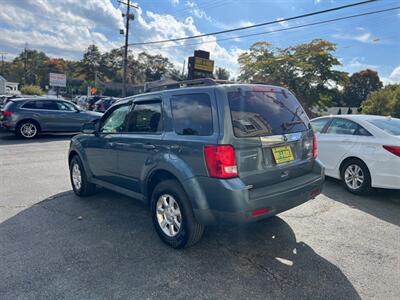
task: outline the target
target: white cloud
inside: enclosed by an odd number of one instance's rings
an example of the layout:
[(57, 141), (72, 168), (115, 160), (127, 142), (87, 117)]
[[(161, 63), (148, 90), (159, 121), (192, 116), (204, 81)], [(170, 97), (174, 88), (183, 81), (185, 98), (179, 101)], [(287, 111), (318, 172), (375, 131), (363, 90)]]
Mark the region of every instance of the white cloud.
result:
[(396, 67), (395, 67), (389, 76), (390, 77), (381, 77), (381, 81), (382, 81), (384, 85), (393, 84), (400, 84), (400, 65)]
[(392, 79), (396, 79), (400, 80), (400, 65), (398, 66), (391, 72), (390, 77)]
[(246, 27), (255, 25), (255, 23), (250, 21), (245, 21), (243, 20), (239, 22), (238, 25), (239, 26), (233, 26), (236, 27)]
[[(136, 53), (144, 50), (153, 54), (161, 54), (167, 57), (178, 67), (182, 67), (183, 60), (192, 55), (194, 50), (199, 49), (205, 50), (211, 52), (211, 59), (215, 60), (215, 65), (221, 67), (228, 69), (233, 76), (237, 76), (239, 69), (237, 61), (238, 56), (245, 51), (236, 47), (228, 49), (221, 46), (217, 43), (215, 36), (202, 37), (202, 38), (177, 42), (170, 42), (162, 44), (152, 45), (140, 47), (135, 45), (132, 49)], [(145, 15), (140, 8), (137, 13), (136, 22), (133, 23), (133, 32), (135, 32), (135, 41), (142, 42), (168, 39), (203, 34), (197, 28), (192, 17), (186, 18), (183, 22), (170, 15), (162, 15), (147, 11)], [(191, 45), (196, 44), (204, 42), (204, 44), (199, 45)]]
[(281, 22), (278, 23), (281, 25), (281, 26), (287, 28), (289, 25), (290, 24), (286, 21), (281, 21), (282, 20), (285, 18), (277, 18), (276, 20)]
[(178, 0), (170, 0), (170, 2), (171, 2), (173, 6), (177, 6), (178, 5), (180, 1)]
[(60, 0), (58, 1), (46, 0), (37, 1), (33, 0), (3, 2), (0, 12), (0, 22), (6, 25), (0, 28), (0, 44), (9, 53), (20, 52), (27, 42), (30, 48), (36, 48), (47, 52), (56, 56), (62, 56), (66, 58), (78, 58), (82, 55), (82, 51), (91, 43), (96, 43), (101, 50), (107, 50), (120, 45), (116, 40), (110, 40), (106, 35), (112, 33), (118, 33), (118, 29), (123, 26), (121, 11), (113, 6), (111, 2), (107, 0), (88, 0), (84, 1), (76, 0)]
[(361, 70), (368, 69), (377, 70), (379, 66), (366, 63), (365, 62), (365, 58), (363, 57), (355, 57), (351, 59), (351, 61), (344, 67), (347, 67), (351, 69), (359, 71)]
[(192, 14), (198, 18), (200, 19), (204, 19), (210, 22), (212, 22), (212, 18), (209, 16), (207, 14), (204, 10), (200, 9), (196, 3), (192, 1), (187, 1), (185, 5), (189, 10), (191, 14)]
[[(8, 53), (7, 58), (9, 59), (22, 51), (23, 47), (28, 43), (28, 47), (44, 51), (52, 57), (62, 57), (68, 59), (81, 59), (83, 52), (90, 44), (95, 43), (103, 52), (123, 45), (123, 39), (118, 30), (124, 27), (121, 8), (113, 7), (111, 0), (40, 0), (25, 0), (23, 1), (12, 1), (3, 3), (0, 12), (0, 22), (4, 24), (0, 30), (0, 47)], [(228, 69), (233, 76), (237, 76), (239, 68), (237, 58), (244, 51), (236, 47), (225, 48), (218, 44), (215, 37), (209, 36), (198, 39), (172, 43), (161, 44), (154, 47), (131, 47), (132, 51), (136, 54), (144, 50), (153, 54), (161, 54), (169, 58), (178, 68), (182, 68), (183, 60), (192, 55), (195, 49), (202, 49), (211, 52), (211, 59), (215, 60), (215, 65)], [(140, 8), (134, 12), (136, 16), (135, 21), (131, 23), (130, 43), (174, 38), (201, 34), (191, 16), (180, 22), (173, 16), (165, 14), (157, 14), (149, 11), (145, 12)], [(188, 46), (192, 43), (207, 42), (202, 45)]]
[(380, 77), (380, 79), (382, 82), (384, 86), (392, 84), (399, 84), (400, 82), (400, 78), (399, 80), (395, 80), (388, 77)]
[[(376, 43), (380, 40), (379, 39), (375, 37), (369, 32), (365, 32), (363, 33), (358, 35), (340, 34), (333, 34), (332, 37), (335, 38), (345, 40), (352, 40), (357, 41), (363, 43), (367, 43), (371, 44)], [(357, 28), (360, 31), (365, 31), (365, 29)]]

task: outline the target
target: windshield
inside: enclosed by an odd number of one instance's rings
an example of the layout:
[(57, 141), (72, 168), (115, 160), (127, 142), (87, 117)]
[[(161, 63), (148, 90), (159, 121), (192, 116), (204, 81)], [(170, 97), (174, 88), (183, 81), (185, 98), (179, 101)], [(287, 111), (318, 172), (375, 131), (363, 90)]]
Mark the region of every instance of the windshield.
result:
[(260, 90), (248, 91), (243, 93), (240, 91), (227, 93), (231, 112), (233, 129), (236, 137), (254, 137), (284, 134), (308, 130), (309, 126), (309, 121), (307, 116), (303, 109), (295, 97), (291, 94), (286, 92), (282, 89), (258, 89)]
[(382, 130), (392, 135), (399, 136), (400, 136), (400, 119), (394, 118), (389, 118), (385, 119), (372, 119), (367, 121)]

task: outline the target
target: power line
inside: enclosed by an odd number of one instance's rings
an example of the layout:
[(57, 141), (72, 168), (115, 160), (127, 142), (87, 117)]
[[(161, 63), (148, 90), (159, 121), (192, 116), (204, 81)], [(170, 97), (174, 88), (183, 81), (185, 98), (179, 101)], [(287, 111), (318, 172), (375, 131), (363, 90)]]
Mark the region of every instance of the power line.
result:
[(299, 25), (283, 28), (267, 31), (250, 34), (234, 36), (235, 37), (230, 37), (218, 39), (211, 41), (206, 41), (195, 43), (188, 44), (184, 45), (174, 45), (157, 48), (158, 49), (170, 48), (179, 47), (193, 46), (203, 44), (212, 43), (243, 38), (262, 35), (278, 32), (286, 31), (296, 29), (312, 26), (335, 22), (338, 21), (354, 18), (371, 15), (400, 9), (400, 6), (396, 7), (386, 9), (380, 10), (363, 13), (342, 17), (325, 20), (316, 22)]
[(344, 9), (348, 8), (362, 5), (378, 1), (380, 0), (367, 0), (369, 1), (364, 1), (346, 5), (335, 7), (330, 9), (322, 10), (300, 15), (286, 18), (257, 24), (246, 26), (230, 29), (197, 35), (171, 39), (155, 41), (134, 43), (129, 44), (129, 46), (133, 46), (153, 44), (163, 43), (170, 42), (174, 42), (184, 40), (199, 38), (214, 35), (222, 34), (237, 31), (253, 28), (274, 24), (278, 23), (302, 18), (321, 14)]
[(227, 4), (226, 0), (210, 0), (212, 1), (207, 1), (199, 3), (193, 3), (196, 5), (193, 7), (191, 7), (187, 5), (187, 1), (185, 4), (185, 7), (183, 8), (178, 9), (174, 9), (173, 14), (174, 12), (174, 16), (177, 15), (182, 15), (182, 14), (190, 12), (190, 10), (195, 9), (193, 8), (201, 9), (201, 10), (213, 8), (215, 6), (219, 6), (224, 4), (226, 5)]

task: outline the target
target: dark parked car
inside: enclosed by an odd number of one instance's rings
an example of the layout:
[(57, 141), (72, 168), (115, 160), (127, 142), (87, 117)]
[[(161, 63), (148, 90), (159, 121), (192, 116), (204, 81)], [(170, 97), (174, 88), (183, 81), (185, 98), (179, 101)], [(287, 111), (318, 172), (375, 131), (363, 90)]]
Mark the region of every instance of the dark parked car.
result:
[(86, 101), (85, 105), (85, 109), (90, 111), (94, 110), (95, 104), (97, 101), (104, 98), (103, 96), (89, 96)]
[(95, 111), (104, 113), (109, 107), (115, 103), (115, 102), (119, 99), (110, 97), (108, 98), (103, 98), (95, 102), (94, 108), (93, 110)]
[(284, 88), (273, 86), (241, 84), (218, 85), (215, 81), (207, 80), (207, 85), (168, 90), (138, 95), (122, 100), (109, 109), (98, 122), (84, 125), (82, 134), (72, 137), (69, 154), (70, 177), (74, 192), (80, 197), (94, 193), (97, 185), (134, 197), (148, 204), (156, 231), (163, 241), (174, 248), (180, 248), (190, 246), (200, 239), (205, 225), (219, 223), (244, 223), (257, 221), (277, 214), (299, 205), (317, 196), (321, 191), (324, 180), (324, 169), (316, 157), (317, 151), (315, 137), (306, 114), (294, 95)]
[(63, 100), (40, 98), (23, 98), (21, 99), (13, 99), (7, 102), (0, 114), (0, 124), (6, 129), (14, 132), (18, 135), (24, 138), (34, 138), (39, 132), (78, 132), (84, 123), (91, 122), (100, 118), (103, 114), (95, 112), (89, 112), (83, 111), (77, 106), (71, 102)]

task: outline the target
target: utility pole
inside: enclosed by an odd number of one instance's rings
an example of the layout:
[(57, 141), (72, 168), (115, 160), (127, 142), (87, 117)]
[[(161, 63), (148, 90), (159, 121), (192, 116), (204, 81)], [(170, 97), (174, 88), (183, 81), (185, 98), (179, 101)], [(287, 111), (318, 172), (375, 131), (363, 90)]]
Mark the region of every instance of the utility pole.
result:
[(130, 20), (134, 20), (134, 15), (130, 13), (130, 8), (132, 7), (138, 10), (138, 6), (133, 5), (129, 2), (132, 0), (127, 0), (127, 2), (125, 2), (118, 0), (118, 2), (124, 5), (126, 5), (126, 14), (123, 14), (123, 17), (126, 17), (126, 21), (125, 30), (124, 34), (125, 34), (124, 56), (123, 63), (123, 88), (122, 93), (123, 97), (126, 97), (126, 90), (127, 74), (128, 54), (128, 48), (129, 28), (129, 24)]
[(1, 58), (2, 63), (1, 74), (4, 75), (4, 66), (5, 68), (4, 62), (5, 54), (6, 56), (7, 52), (0, 52)]
[(27, 45), (29, 44), (25, 43), (24, 52), (24, 85), (26, 85), (27, 77)]
[(184, 80), (184, 76), (185, 70), (186, 60), (184, 59), (183, 64), (182, 73), (182, 77)]

